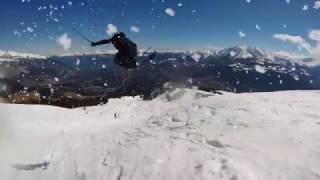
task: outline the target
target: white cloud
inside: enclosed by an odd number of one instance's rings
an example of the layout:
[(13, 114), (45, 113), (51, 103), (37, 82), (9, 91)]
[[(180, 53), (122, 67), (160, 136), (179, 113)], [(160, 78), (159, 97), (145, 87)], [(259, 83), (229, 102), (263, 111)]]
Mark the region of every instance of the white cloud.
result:
[(261, 27), (257, 24), (256, 23), (256, 28), (257, 30), (261, 30)]
[(246, 37), (246, 34), (244, 32), (240, 31), (239, 32), (239, 36), (242, 38)]
[(313, 40), (318, 41), (319, 44), (320, 42), (320, 30), (313, 30), (309, 32), (309, 38)]
[(309, 50), (309, 52), (314, 59), (320, 61), (320, 42), (318, 43), (317, 44), (317, 45)]
[(307, 11), (308, 9), (308, 5), (304, 5), (302, 9), (302, 10)]
[(316, 43), (315, 47), (314, 47), (309, 50), (311, 55), (313, 55), (311, 56), (315, 58), (315, 59), (320, 61), (320, 30), (313, 30), (309, 32), (309, 38), (312, 40), (316, 41)]
[(69, 35), (65, 33), (60, 36), (56, 38), (58, 39), (56, 40), (58, 44), (62, 46), (65, 50), (69, 50), (71, 48), (72, 44), (72, 39), (67, 36)]
[(294, 36), (286, 34), (275, 34), (274, 33), (273, 38), (276, 39), (286, 42), (290, 42), (294, 44), (296, 44), (303, 48), (308, 49), (310, 48), (310, 44), (305, 41), (301, 36)]
[(108, 24), (107, 27), (106, 33), (110, 36), (111, 36), (118, 32), (118, 30), (116, 26), (112, 24)]
[(175, 11), (171, 8), (167, 8), (165, 11), (167, 15), (171, 16), (175, 16)]
[(140, 28), (136, 26), (131, 26), (130, 29), (130, 31), (136, 33), (140, 32)]
[(293, 53), (295, 52), (281, 51), (277, 51), (273, 53), (276, 54), (278, 56), (288, 57), (292, 59), (303, 59), (307, 57), (307, 56), (301, 54)]
[(313, 8), (316, 9), (320, 9), (320, 1), (318, 0), (319, 1), (315, 1), (314, 6)]
[(303, 48), (310, 53), (310, 54), (315, 60), (320, 61), (320, 30), (313, 30), (309, 32), (309, 39), (316, 41), (316, 45), (314, 46), (313, 46), (300, 36), (293, 36), (286, 34), (275, 34), (274, 33), (273, 38), (281, 40), (285, 42), (288, 42), (299, 45), (300, 48)]

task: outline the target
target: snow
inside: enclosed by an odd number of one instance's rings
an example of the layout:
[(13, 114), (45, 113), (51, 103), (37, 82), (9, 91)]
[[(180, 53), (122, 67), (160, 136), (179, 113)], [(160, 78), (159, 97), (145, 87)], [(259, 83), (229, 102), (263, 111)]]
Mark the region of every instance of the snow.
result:
[(193, 53), (191, 57), (195, 62), (199, 62), (202, 56), (198, 53)]
[(259, 65), (255, 65), (255, 70), (260, 73), (262, 74), (266, 73), (266, 69), (262, 66)]
[(0, 51), (0, 58), (3, 60), (10, 60), (18, 58), (29, 58), (44, 59), (47, 57), (39, 55), (27, 53), (20, 53), (12, 51)]
[(33, 31), (35, 30), (31, 27), (27, 27), (27, 31), (31, 33), (35, 32)]
[(240, 38), (242, 38), (246, 37), (246, 34), (244, 32), (240, 31), (239, 30), (239, 34)]
[(166, 10), (165, 11), (167, 15), (171, 16), (175, 16), (175, 11), (171, 8), (166, 8)]
[(6, 62), (13, 61), (17, 61), (14, 59), (10, 59), (4, 58), (0, 58), (0, 62)]
[(140, 28), (137, 26), (131, 26), (130, 29), (130, 31), (136, 33), (140, 32)]
[(260, 25), (256, 24), (256, 28), (257, 30), (261, 30), (261, 29)]
[(110, 36), (113, 36), (116, 32), (117, 34), (118, 30), (116, 26), (112, 24), (108, 24), (107, 27), (106, 33)]
[(308, 5), (304, 5), (302, 9), (302, 10), (307, 11), (308, 9)]
[[(107, 105), (75, 109), (71, 110), (47, 106), (14, 105), (0, 104), (1, 125), (0, 130), (0, 173), (1, 179), (29, 180), (40, 179), (79, 179), (83, 180), (114, 179), (184, 179), (257, 180), (281, 179), (286, 180), (299, 179), (318, 180), (320, 173), (320, 111), (320, 91), (296, 91), (265, 93), (254, 93), (236, 94), (223, 92), (222, 96), (195, 90), (179, 89), (150, 101), (143, 101), (139, 98), (128, 97), (119, 99), (111, 99)], [(29, 164), (34, 164), (35, 170), (19, 170)]]
[(58, 39), (56, 40), (58, 44), (62, 46), (66, 51), (70, 49), (72, 45), (72, 39), (67, 35), (69, 34), (65, 33), (60, 36), (56, 38)]

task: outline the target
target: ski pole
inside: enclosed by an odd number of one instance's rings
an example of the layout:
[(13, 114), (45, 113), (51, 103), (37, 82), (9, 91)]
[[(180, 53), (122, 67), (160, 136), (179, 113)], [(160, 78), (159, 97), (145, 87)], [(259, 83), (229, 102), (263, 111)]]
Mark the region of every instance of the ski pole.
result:
[(79, 34), (83, 39), (90, 43), (92, 43), (92, 41), (91, 41), (85, 36), (75, 28), (72, 29)]

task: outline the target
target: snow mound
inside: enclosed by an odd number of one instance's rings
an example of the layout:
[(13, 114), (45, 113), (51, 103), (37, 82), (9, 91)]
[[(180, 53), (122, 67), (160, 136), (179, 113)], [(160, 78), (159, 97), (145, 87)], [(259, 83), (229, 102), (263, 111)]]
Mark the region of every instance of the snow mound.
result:
[(236, 94), (224, 92), (220, 95), (194, 90), (178, 89), (163, 95), (151, 101), (144, 101), (139, 98), (128, 97), (110, 100), (108, 104), (101, 106), (75, 109), (71, 110), (47, 106), (14, 105), (0, 104), (1, 125), (0, 130), (0, 173), (1, 179), (31, 180), (40, 179), (74, 179), (87, 180), (110, 179), (216, 179), (227, 180), (246, 179), (251, 180), (290, 179), (299, 179), (318, 180), (320, 173), (320, 120), (320, 91), (301, 91), (266, 93)]

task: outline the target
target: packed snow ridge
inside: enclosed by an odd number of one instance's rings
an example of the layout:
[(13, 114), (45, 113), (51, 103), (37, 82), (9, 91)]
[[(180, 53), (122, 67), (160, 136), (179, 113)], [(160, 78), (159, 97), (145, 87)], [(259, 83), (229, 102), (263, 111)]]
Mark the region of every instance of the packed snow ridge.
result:
[(110, 100), (107, 105), (75, 109), (71, 110), (47, 106), (13, 105), (0, 104), (1, 125), (0, 130), (0, 177), (4, 180), (35, 180), (39, 179), (54, 180), (58, 179), (79, 180), (98, 180), (102, 179), (119, 180), (134, 179), (138, 180), (147, 179), (155, 180), (160, 179), (174, 180), (179, 179), (261, 180), (281, 179), (285, 180), (300, 179), (319, 180), (320, 174), (319, 166), (320, 162), (320, 91), (295, 91), (267, 93), (258, 93), (236, 94), (223, 92), (219, 95), (195, 90), (177, 89), (150, 101), (144, 101), (139, 98), (128, 97)]

